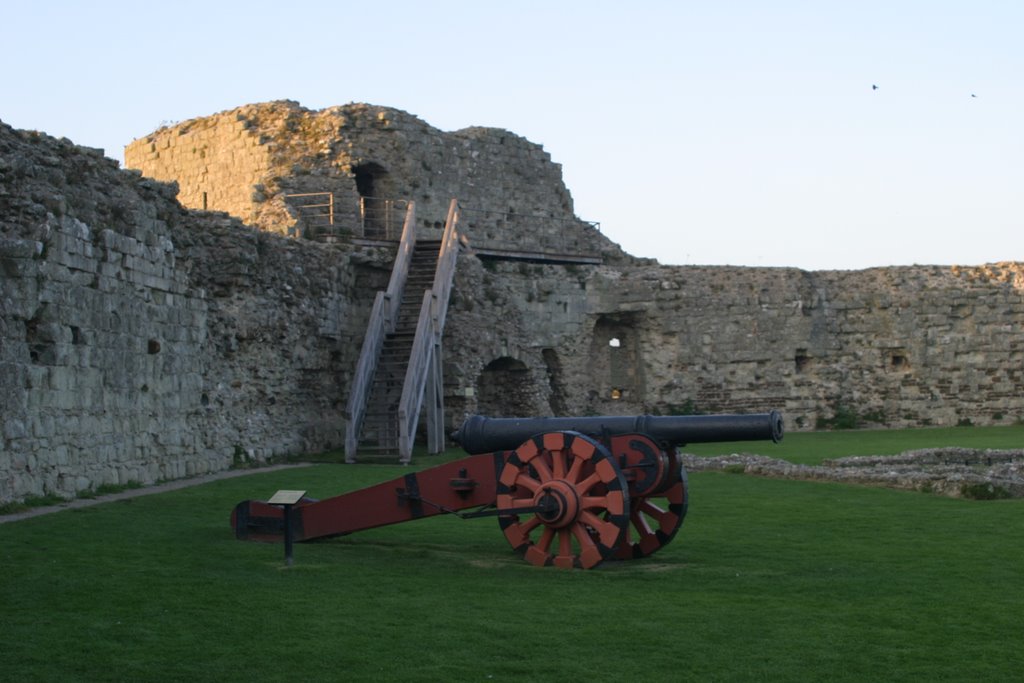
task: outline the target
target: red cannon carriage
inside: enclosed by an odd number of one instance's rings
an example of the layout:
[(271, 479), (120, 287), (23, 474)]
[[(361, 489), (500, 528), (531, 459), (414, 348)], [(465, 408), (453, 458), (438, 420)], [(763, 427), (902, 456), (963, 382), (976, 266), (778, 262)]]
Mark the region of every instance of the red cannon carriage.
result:
[[(656, 552), (674, 537), (686, 515), (688, 500), (687, 477), (676, 448), (687, 443), (783, 439), (783, 421), (778, 411), (754, 415), (600, 417), (531, 419), (470, 417), (453, 436), (470, 456), (376, 485), (320, 501), (302, 500), (286, 515), (294, 541), (309, 541), (441, 514), (454, 514), (464, 518), (496, 516), (508, 542), (533, 565), (591, 569), (604, 560), (642, 558)], [(238, 539), (277, 542), (285, 540), (285, 514), (280, 507), (257, 501), (245, 501), (236, 505), (230, 520)]]

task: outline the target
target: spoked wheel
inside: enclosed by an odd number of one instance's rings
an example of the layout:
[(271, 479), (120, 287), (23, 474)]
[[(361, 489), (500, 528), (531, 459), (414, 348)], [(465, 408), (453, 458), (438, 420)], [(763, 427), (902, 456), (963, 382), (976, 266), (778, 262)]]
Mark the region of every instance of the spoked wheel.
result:
[(625, 537), (616, 554), (615, 559), (634, 559), (646, 557), (659, 550), (673, 539), (681, 525), (687, 511), (688, 497), (687, 475), (676, 450), (664, 451), (648, 437), (641, 435), (623, 435), (612, 439), (612, 449), (629, 473), (628, 479), (631, 496), (628, 527)]
[(630, 527), (616, 557), (618, 559), (636, 559), (646, 557), (657, 551), (673, 539), (684, 519), (686, 507), (686, 483), (684, 474), (684, 480), (666, 494), (666, 498), (650, 497), (635, 500), (629, 514)]
[(511, 546), (535, 566), (553, 565), (564, 568), (591, 568), (615, 554), (624, 537), (628, 523), (629, 497), (624, 476), (607, 449), (593, 439), (575, 432), (551, 432), (532, 437), (509, 455), (499, 477), (496, 501), (500, 525)]

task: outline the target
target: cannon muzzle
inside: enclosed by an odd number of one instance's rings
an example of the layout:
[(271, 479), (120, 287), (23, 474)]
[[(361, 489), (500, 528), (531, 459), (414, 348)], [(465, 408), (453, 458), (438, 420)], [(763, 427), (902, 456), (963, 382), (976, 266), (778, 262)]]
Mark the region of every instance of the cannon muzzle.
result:
[(774, 410), (768, 413), (744, 415), (626, 416), (520, 418), (490, 418), (474, 414), (451, 436), (468, 454), (475, 454), (514, 449), (536, 434), (552, 432), (574, 431), (596, 438), (625, 434), (644, 434), (666, 446), (674, 447), (692, 443), (768, 440), (778, 443), (783, 437), (783, 419), (779, 412)]

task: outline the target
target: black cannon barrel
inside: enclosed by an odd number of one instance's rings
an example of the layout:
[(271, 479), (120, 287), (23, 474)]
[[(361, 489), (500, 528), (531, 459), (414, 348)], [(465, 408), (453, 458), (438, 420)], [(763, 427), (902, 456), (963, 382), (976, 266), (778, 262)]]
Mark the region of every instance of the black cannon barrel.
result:
[(451, 437), (468, 453), (472, 455), (516, 448), (532, 436), (550, 432), (575, 431), (597, 438), (606, 435), (640, 433), (671, 446), (698, 443), (761, 440), (771, 440), (777, 443), (783, 438), (783, 419), (779, 412), (774, 410), (768, 413), (743, 415), (620, 416), (521, 418), (490, 418), (479, 415), (470, 416)]

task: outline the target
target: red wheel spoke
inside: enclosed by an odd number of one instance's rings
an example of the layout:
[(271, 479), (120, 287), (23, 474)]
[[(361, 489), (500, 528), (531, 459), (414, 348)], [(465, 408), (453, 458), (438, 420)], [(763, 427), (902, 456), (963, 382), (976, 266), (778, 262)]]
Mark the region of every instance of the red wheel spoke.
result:
[(563, 451), (554, 451), (552, 454), (552, 469), (553, 478), (558, 479), (564, 479), (566, 471), (566, 460), (567, 454)]
[(577, 484), (576, 488), (581, 494), (585, 493), (598, 484), (602, 483), (600, 476), (597, 472), (595, 472)]
[(505, 494), (508, 504), (517, 507), (529, 506), (532, 502), (533, 494), (524, 487), (523, 489), (518, 489), (510, 494)]
[(535, 545), (546, 553), (550, 552), (551, 544), (555, 534), (555, 530), (550, 527), (545, 527)]
[(588, 510), (592, 510), (596, 508), (603, 509), (607, 509), (609, 505), (608, 500), (608, 495), (602, 496), (587, 496), (581, 497), (581, 508)]
[(607, 520), (603, 520), (592, 513), (584, 511), (580, 516), (580, 522), (594, 529), (597, 533), (603, 545), (609, 548), (612, 548), (618, 545), (622, 533), (623, 527)]
[[(579, 556), (574, 554), (571, 541), (572, 535), (568, 529), (559, 529), (560, 548), (559, 553), (554, 559), (553, 564), (557, 567), (566, 569), (570, 569), (576, 567), (579, 560), (579, 566), (585, 566), (585, 562), (581, 561)], [(591, 566), (597, 562), (591, 560), (588, 566)]]
[(558, 529), (559, 545), (559, 555), (563, 557), (572, 557), (572, 546), (571, 542), (572, 536), (568, 529)]
[(669, 511), (662, 509), (648, 500), (644, 500), (640, 507), (640, 511), (657, 521), (660, 528), (664, 530), (668, 527), (675, 525), (677, 520), (677, 515)]
[(658, 518), (662, 515), (664, 515), (666, 511), (657, 505), (649, 499), (642, 499), (637, 507), (641, 511), (653, 517)]
[(633, 525), (641, 535), (648, 535), (653, 533), (653, 531), (648, 523), (647, 518), (641, 514), (639, 510), (635, 510), (631, 515), (631, 521)]
[(541, 524), (541, 519), (535, 516), (520, 525), (520, 528), (523, 534), (528, 534)]
[(624, 497), (621, 491), (610, 491), (602, 496), (589, 496), (581, 497), (581, 509), (605, 511), (610, 514), (619, 515), (626, 513), (626, 509)]
[[(532, 494), (536, 493), (541, 488), (541, 482), (524, 473), (520, 473), (515, 479), (515, 483), (517, 486), (521, 486), (527, 489)], [(532, 496), (528, 496), (523, 498), (529, 499)]]
[(536, 471), (538, 476), (538, 480), (542, 483), (549, 481), (553, 479), (552, 472), (543, 458), (539, 457), (531, 460), (529, 463)]
[(566, 481), (575, 484), (579, 479), (585, 460), (582, 458), (575, 458), (572, 462), (569, 470), (564, 477)]
[(572, 526), (572, 533), (582, 548), (597, 547), (592, 536), (589, 531), (587, 526), (581, 523), (577, 523)]
[(580, 545), (579, 564), (582, 568), (587, 569), (594, 567), (607, 557), (613, 556), (607, 547), (603, 549), (596, 544), (590, 530), (582, 524), (577, 524), (574, 528), (574, 534), (578, 539)]

